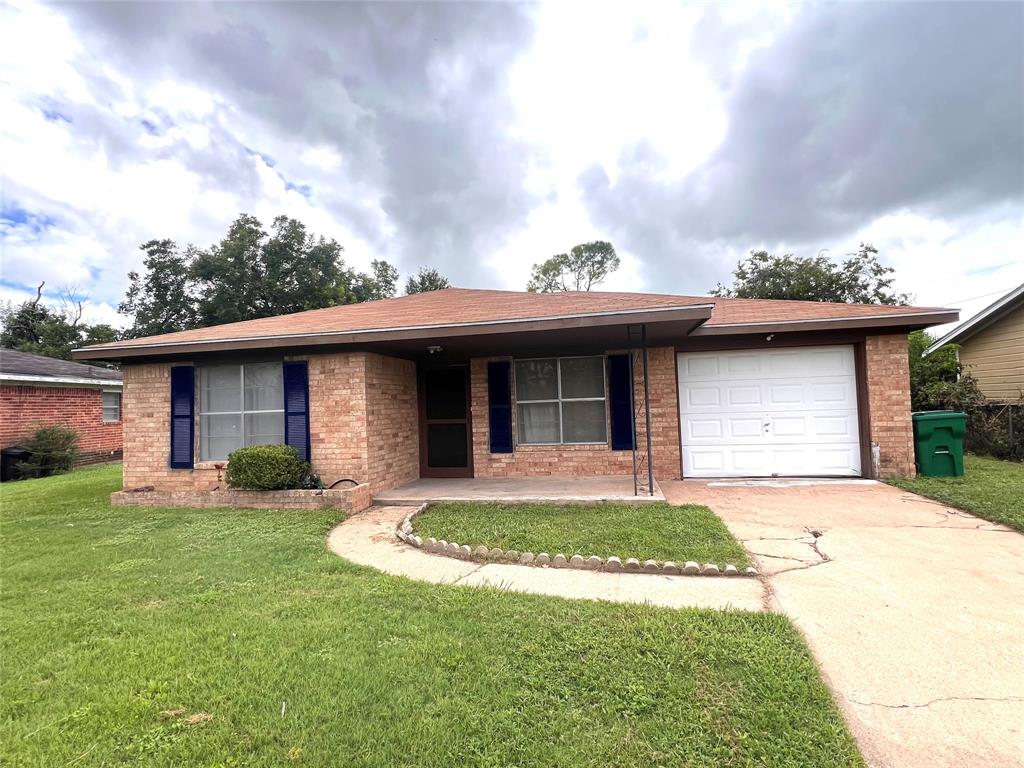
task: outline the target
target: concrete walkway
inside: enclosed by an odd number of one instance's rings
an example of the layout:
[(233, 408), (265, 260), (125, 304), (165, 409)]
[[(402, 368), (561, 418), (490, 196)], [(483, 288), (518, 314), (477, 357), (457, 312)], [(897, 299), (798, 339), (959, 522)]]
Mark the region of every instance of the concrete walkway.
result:
[(414, 505), (429, 501), (463, 501), (467, 500), (529, 502), (626, 502), (631, 504), (666, 501), (655, 483), (654, 495), (635, 496), (632, 476), (594, 476), (582, 477), (553, 475), (522, 478), (514, 477), (500, 478), (421, 478), (399, 487), (382, 492), (374, 497), (374, 504), (395, 506)]
[(643, 575), (619, 573), (601, 573), (564, 569), (541, 568), (495, 563), (480, 564), (426, 553), (402, 543), (394, 536), (396, 528), (413, 507), (407, 506), (376, 506), (349, 518), (334, 528), (328, 536), (328, 549), (343, 558), (393, 574), (434, 583), (494, 587), (516, 591), (573, 598), (649, 604), (675, 608), (689, 607), (759, 611), (765, 609), (766, 595), (763, 583), (756, 578)]
[(1024, 535), (882, 484), (864, 483), (778, 487), (721, 482), (675, 481), (660, 484), (670, 503), (698, 503), (710, 506), (758, 560), (763, 574), (767, 572), (775, 606), (790, 616), (805, 635), (870, 766), (947, 766), (988, 768), (1024, 766)]

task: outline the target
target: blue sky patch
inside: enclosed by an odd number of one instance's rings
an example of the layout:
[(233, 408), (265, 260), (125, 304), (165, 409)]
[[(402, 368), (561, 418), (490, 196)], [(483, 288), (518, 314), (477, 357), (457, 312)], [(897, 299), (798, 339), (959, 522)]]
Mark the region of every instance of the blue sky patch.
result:
[(0, 209), (0, 237), (5, 237), (10, 229), (29, 229), (33, 234), (37, 234), (48, 229), (56, 224), (56, 220), (44, 214), (35, 214), (17, 205), (4, 203)]

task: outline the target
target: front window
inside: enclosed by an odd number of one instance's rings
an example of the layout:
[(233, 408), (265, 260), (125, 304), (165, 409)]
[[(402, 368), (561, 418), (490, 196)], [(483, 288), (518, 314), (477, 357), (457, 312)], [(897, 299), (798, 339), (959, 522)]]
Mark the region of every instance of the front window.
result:
[(111, 423), (120, 421), (121, 417), (121, 392), (105, 391), (102, 394), (102, 421), (106, 423)]
[(518, 439), (521, 444), (558, 444), (607, 443), (604, 361), (603, 357), (572, 357), (519, 360), (515, 361), (515, 384), (518, 424)]
[(242, 447), (260, 444), (280, 444), (284, 442), (284, 403), (282, 365), (278, 363), (249, 363), (201, 367), (199, 380), (200, 461), (226, 460), (231, 451)]

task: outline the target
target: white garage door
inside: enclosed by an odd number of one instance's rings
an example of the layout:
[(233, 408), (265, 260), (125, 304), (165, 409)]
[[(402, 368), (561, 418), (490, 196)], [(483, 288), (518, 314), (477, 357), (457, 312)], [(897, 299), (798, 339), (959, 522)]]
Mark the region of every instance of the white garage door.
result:
[(855, 365), (852, 345), (819, 347), (678, 354), (678, 368), (683, 465), (684, 477), (773, 476), (858, 476), (861, 472)]

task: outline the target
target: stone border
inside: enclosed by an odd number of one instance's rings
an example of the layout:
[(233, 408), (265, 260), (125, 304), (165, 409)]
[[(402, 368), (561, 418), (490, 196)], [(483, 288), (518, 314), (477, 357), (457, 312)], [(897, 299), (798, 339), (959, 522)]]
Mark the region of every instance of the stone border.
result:
[(565, 568), (613, 573), (629, 573), (659, 575), (758, 577), (758, 570), (752, 566), (741, 570), (731, 563), (722, 568), (714, 563), (701, 564), (694, 561), (686, 561), (682, 566), (672, 561), (659, 562), (651, 559), (640, 561), (636, 558), (629, 558), (624, 561), (616, 556), (602, 558), (594, 554), (586, 558), (578, 554), (568, 557), (561, 552), (552, 556), (545, 552), (537, 553), (491, 548), (481, 545), (474, 548), (469, 545), (437, 539), (430, 537), (424, 540), (413, 532), (412, 520), (431, 505), (425, 502), (410, 512), (396, 529), (395, 534), (402, 542), (430, 553), (458, 559), (512, 564), (546, 568)]

